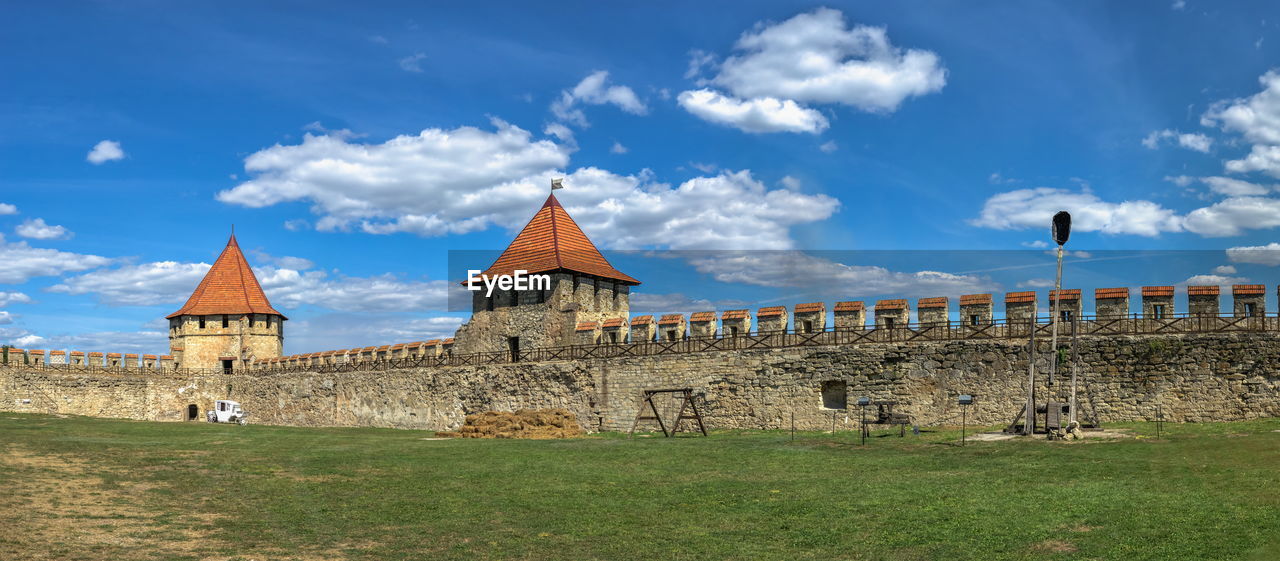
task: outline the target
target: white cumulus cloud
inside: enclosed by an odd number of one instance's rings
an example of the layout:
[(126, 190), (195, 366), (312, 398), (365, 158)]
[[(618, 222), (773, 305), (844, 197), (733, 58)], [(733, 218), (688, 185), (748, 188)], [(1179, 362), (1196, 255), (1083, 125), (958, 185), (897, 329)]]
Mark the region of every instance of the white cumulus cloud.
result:
[(618, 85), (608, 85), (608, 71), (595, 71), (586, 77), (570, 90), (564, 90), (551, 106), (552, 113), (559, 119), (583, 127), (589, 126), (589, 122), (578, 105), (583, 104), (596, 105), (611, 104), (628, 113), (639, 115), (647, 114), (648, 109), (630, 87)]
[(51, 292), (70, 294), (92, 294), (102, 303), (114, 306), (149, 306), (165, 304), (179, 304), (188, 298), (210, 267), (208, 263), (181, 263), (173, 261), (161, 261), (95, 271), (66, 278), (62, 282), (46, 289)]
[(840, 10), (821, 8), (773, 25), (759, 25), (741, 36), (734, 47), (737, 54), (724, 60), (717, 76), (710, 81), (742, 97), (775, 97), (807, 102), (849, 105), (865, 111), (892, 112), (907, 98), (940, 91), (946, 83), (946, 72), (936, 54), (927, 50), (898, 48), (891, 44), (885, 28), (862, 25), (848, 26)]
[(769, 190), (746, 170), (690, 179), (676, 187), (654, 181), (650, 171), (625, 176), (591, 166), (565, 173), (570, 148), (549, 140), (534, 140), (526, 130), (495, 120), (496, 132), (466, 127), (451, 130), (429, 129), (418, 135), (397, 137), (382, 144), (361, 144), (350, 139), (307, 135), (300, 145), (270, 147), (248, 157), (245, 163), (253, 178), (216, 196), (220, 201), (258, 208), (289, 201), (310, 201), (319, 230), (359, 229), (376, 235), (403, 232), (432, 236), (478, 231), (493, 225), (514, 229), (523, 225), (546, 196), (550, 179), (562, 176), (566, 188), (556, 194), (587, 233), (601, 245), (612, 247), (790, 248), (790, 226), (827, 219), (840, 204), (832, 197), (786, 189)]
[(28, 303), (31, 301), (30, 297), (23, 293), (19, 292), (10, 292), (0, 291), (0, 307), (3, 307), (13, 303)]
[[(332, 276), (324, 271), (311, 271), (269, 265), (254, 268), (255, 274), (273, 306), (282, 309), (295, 309), (305, 305), (330, 310), (350, 312), (402, 312), (444, 309), (448, 285), (445, 281), (404, 281), (391, 274), (362, 277)], [(163, 261), (99, 270), (67, 278), (47, 290), (51, 292), (71, 294), (93, 294), (98, 301), (111, 306), (134, 306), (179, 305), (187, 299), (210, 268), (208, 263), (185, 263)], [(301, 258), (269, 258), (269, 262), (311, 266), (311, 262)]]
[[(812, 124), (806, 129), (759, 126), (759, 112), (788, 110), (794, 123), (796, 115), (812, 110), (801, 103), (846, 105), (865, 112), (892, 113), (907, 98), (938, 92), (946, 85), (946, 71), (936, 53), (920, 49), (905, 49), (892, 45), (885, 28), (863, 25), (849, 26), (840, 10), (820, 8), (777, 23), (761, 22), (741, 36), (733, 47), (734, 53), (718, 65), (718, 72), (714, 77), (697, 81), (703, 88), (699, 97), (681, 96), (681, 106), (703, 119), (748, 130), (732, 119), (756, 118), (754, 132), (798, 131), (813, 132), (827, 127)], [(714, 62), (714, 56), (698, 51), (691, 59), (688, 77), (695, 77)], [(711, 87), (729, 92), (724, 95)], [(807, 120), (816, 123), (812, 113)]]
[(692, 114), (710, 122), (731, 126), (750, 133), (797, 132), (816, 134), (826, 130), (829, 125), (828, 120), (818, 111), (805, 107), (790, 99), (782, 100), (770, 97), (756, 98), (745, 100), (725, 95), (709, 89), (683, 91), (677, 98), (680, 105)]
[(113, 260), (105, 257), (61, 251), (52, 249), (31, 247), (25, 242), (7, 243), (0, 237), (0, 273), (0, 284), (23, 284), (33, 277), (54, 276), (70, 272), (77, 272), (95, 268), (110, 264)]
[(1057, 211), (1066, 210), (1072, 214), (1073, 221), (1072, 228), (1077, 231), (1093, 231), (1111, 234), (1133, 234), (1145, 236), (1156, 236), (1163, 232), (1182, 231), (1182, 221), (1176, 212), (1153, 202), (1143, 200), (1115, 203), (1104, 201), (1090, 191), (1075, 192), (1064, 189), (1040, 187), (1009, 191), (992, 196), (985, 203), (979, 217), (969, 222), (976, 226), (998, 229), (1048, 228), (1052, 217)]
[(1212, 176), (1208, 177), (1201, 177), (1199, 180), (1209, 187), (1212, 192), (1228, 196), (1249, 196), (1262, 195), (1271, 191), (1270, 187), (1233, 178), (1217, 176)]
[(91, 163), (97, 165), (110, 161), (120, 160), (124, 158), (125, 154), (119, 141), (103, 140), (94, 146), (87, 155), (86, 160)]
[(0, 215), (13, 215), (18, 213), (17, 207), (15, 205), (6, 203), (0, 203)]
[(15, 229), (15, 233), (23, 237), (42, 240), (61, 240), (70, 239), (74, 234), (63, 226), (59, 225), (49, 225), (41, 218), (27, 219)]
[(1226, 131), (1240, 133), (1248, 142), (1265, 145), (1280, 145), (1280, 71), (1272, 70), (1265, 73), (1258, 80), (1263, 87), (1262, 91), (1250, 97), (1218, 101), (1202, 116), (1201, 123), (1206, 126), (1217, 126)]

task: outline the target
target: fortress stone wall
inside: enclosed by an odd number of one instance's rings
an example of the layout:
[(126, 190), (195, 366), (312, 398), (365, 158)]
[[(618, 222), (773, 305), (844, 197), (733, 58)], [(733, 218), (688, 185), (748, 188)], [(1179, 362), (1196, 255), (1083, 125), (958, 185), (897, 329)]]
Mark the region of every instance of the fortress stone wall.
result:
[[(468, 413), (561, 406), (575, 412), (587, 430), (628, 430), (644, 389), (693, 387), (711, 428), (788, 428), (793, 414), (800, 429), (822, 429), (858, 413), (847, 406), (863, 395), (878, 401), (893, 400), (920, 425), (955, 424), (957, 395), (973, 394), (979, 399), (969, 415), (975, 424), (1007, 423), (1025, 399), (1029, 333), (1037, 328), (1038, 401), (1065, 394), (1070, 369), (1063, 368), (1054, 387), (1048, 387), (1049, 323), (1036, 310), (1039, 300), (1035, 291), (1006, 294), (1005, 320), (993, 319), (993, 295), (968, 295), (959, 299), (960, 321), (949, 321), (947, 297), (917, 300), (918, 323), (907, 323), (907, 300), (881, 300), (867, 313), (865, 302), (836, 302), (832, 329), (823, 303), (757, 309), (754, 333), (749, 310), (724, 311), (717, 329), (715, 312), (625, 318), (626, 306), (581, 300), (591, 291), (572, 290), (578, 309), (592, 307), (602, 316), (565, 325), (577, 345), (506, 352), (458, 353), (449, 339), (294, 355), (256, 361), (249, 370), (182, 369), (169, 356), (8, 350), (0, 360), (0, 409), (168, 421), (201, 419), (217, 398), (241, 401), (255, 423), (313, 426), (377, 426), (439, 430), (455, 428)], [(1159, 406), (1167, 420), (1192, 422), (1280, 416), (1280, 317), (1266, 315), (1264, 286), (1237, 285), (1226, 314), (1214, 314), (1209, 290), (1189, 287), (1189, 314), (1175, 314), (1173, 287), (1143, 287), (1139, 313), (1128, 313), (1129, 289), (1097, 289), (1095, 316), (1083, 316), (1079, 290), (1057, 293), (1063, 348), (1073, 327), (1079, 332), (1081, 418), (1108, 421), (1153, 419)]]
[[(641, 389), (692, 387), (699, 396), (710, 428), (788, 429), (793, 412), (799, 429), (828, 429), (834, 415), (838, 426), (854, 430), (858, 409), (831, 409), (831, 394), (841, 390), (849, 405), (862, 395), (878, 400), (894, 400), (922, 426), (958, 423), (956, 395), (976, 394), (978, 403), (968, 411), (971, 424), (1007, 423), (1024, 400), (1028, 353), (1026, 341), (997, 339), (966, 341), (881, 343), (716, 351), (679, 354), (482, 365), (225, 375), (213, 373), (73, 371), (24, 365), (0, 366), (0, 410), (43, 412), (168, 421), (185, 420), (194, 404), (201, 419), (216, 398), (241, 401), (254, 423), (308, 426), (375, 426), (440, 430), (456, 427), (467, 413), (562, 406), (576, 413), (587, 430), (627, 430), (632, 423)], [(1168, 421), (1214, 421), (1280, 416), (1280, 331), (1241, 332), (1176, 335), (1081, 337), (1081, 418), (1090, 419), (1095, 411), (1102, 422), (1155, 419), (1157, 403)], [(1048, 341), (1042, 341), (1037, 354), (1041, 400), (1047, 395)], [(1065, 371), (1054, 391), (1065, 390)]]

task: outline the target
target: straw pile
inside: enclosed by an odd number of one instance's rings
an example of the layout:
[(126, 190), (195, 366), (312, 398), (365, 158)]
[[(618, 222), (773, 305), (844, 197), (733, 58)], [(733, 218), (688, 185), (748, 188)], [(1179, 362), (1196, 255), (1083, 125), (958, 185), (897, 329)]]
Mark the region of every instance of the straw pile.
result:
[(519, 410), (515, 412), (486, 412), (467, 416), (463, 426), (453, 432), (437, 432), (438, 436), (462, 438), (507, 438), (530, 439), (551, 439), (580, 437), (584, 434), (577, 421), (575, 415), (563, 409), (550, 409), (546, 410)]

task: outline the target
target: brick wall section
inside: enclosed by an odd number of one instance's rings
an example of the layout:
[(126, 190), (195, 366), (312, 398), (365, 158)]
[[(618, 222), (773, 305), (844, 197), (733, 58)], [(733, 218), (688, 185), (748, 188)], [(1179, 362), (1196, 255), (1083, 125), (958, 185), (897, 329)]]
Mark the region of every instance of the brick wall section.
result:
[[(1062, 289), (1061, 291), (1055, 290), (1050, 290), (1050, 314), (1055, 313), (1055, 307), (1060, 321), (1070, 321), (1072, 318), (1079, 319), (1082, 312), (1081, 289)], [(1064, 318), (1063, 312), (1068, 312)]]
[[(830, 425), (830, 411), (822, 408), (821, 383), (830, 380), (845, 380), (851, 398), (895, 399), (922, 426), (954, 420), (958, 393), (978, 394), (979, 403), (969, 409), (970, 423), (1006, 424), (1025, 397), (1026, 355), (1025, 340), (908, 343), (712, 352), (692, 354), (477, 366), (270, 375), (78, 373), (0, 366), (0, 409), (168, 421), (183, 420), (188, 405), (196, 404), (201, 417), (217, 398), (242, 402), (254, 423), (309, 426), (374, 426), (440, 430), (458, 427), (465, 415), (490, 410), (563, 407), (575, 413), (587, 429), (626, 430), (633, 420), (641, 389), (688, 386), (696, 389), (710, 428), (788, 428), (793, 410), (800, 430), (822, 430)], [(1169, 421), (1217, 421), (1280, 416), (1280, 373), (1266, 366), (1280, 363), (1280, 335), (1272, 331), (1170, 336), (1082, 337), (1082, 411), (1097, 410), (1103, 422), (1154, 419), (1158, 403)], [(1043, 372), (1049, 358), (1048, 341), (1041, 341), (1037, 360)]]
[(574, 344), (585, 345), (595, 344), (599, 341), (601, 330), (599, 322), (588, 321), (590, 322), (579, 322), (576, 326), (575, 331), (576, 335)]
[(906, 327), (909, 322), (909, 309), (907, 305), (907, 301), (903, 299), (878, 300), (874, 307), (875, 321), (876, 328), (887, 328), (891, 326), (897, 328)]
[(666, 314), (659, 318), (657, 327), (658, 331), (658, 339), (661, 341), (678, 341), (686, 338), (687, 319), (681, 314)]
[(796, 333), (814, 333), (826, 330), (826, 317), (825, 304), (821, 302), (815, 303), (806, 303), (796, 305), (794, 309), (793, 322), (793, 328)]
[(786, 307), (782, 306), (762, 307), (757, 312), (757, 331), (761, 333), (777, 333), (786, 331), (788, 324), (788, 315)]
[(708, 338), (715, 337), (717, 332), (716, 312), (712, 311), (705, 311), (692, 313), (689, 318), (689, 329), (690, 337), (695, 338)]
[(656, 334), (656, 321), (652, 315), (641, 315), (632, 318), (630, 322), (631, 328), (631, 341), (635, 343), (653, 342)]
[(1238, 317), (1260, 317), (1265, 315), (1265, 297), (1266, 289), (1265, 285), (1255, 284), (1251, 285), (1232, 285), (1233, 303), (1233, 316)]
[(1187, 286), (1188, 302), (1188, 313), (1199, 316), (1214, 317), (1220, 315), (1220, 287), (1216, 285), (1209, 285), (1205, 286)]
[(728, 310), (722, 313), (721, 320), (721, 332), (723, 337), (744, 336), (750, 333), (752, 325), (751, 320), (751, 316), (749, 310)]
[(1142, 300), (1142, 317), (1148, 319), (1159, 319), (1161, 314), (1165, 317), (1172, 317), (1176, 312), (1174, 301), (1174, 286), (1145, 286), (1141, 288)]
[(972, 294), (961, 296), (959, 304), (961, 321), (966, 325), (973, 326), (987, 325), (993, 323), (993, 299), (991, 294)]
[(1026, 323), (1032, 321), (1037, 312), (1037, 296), (1035, 292), (1031, 291), (1025, 291), (1021, 292), (1010, 292), (1005, 294), (1005, 319), (1011, 323)]
[(1095, 290), (1095, 313), (1099, 318), (1118, 319), (1129, 317), (1129, 289), (1125, 287), (1117, 288), (1100, 288)]
[(601, 324), (602, 328), (602, 340), (611, 343), (626, 343), (629, 332), (628, 323), (626, 319), (622, 318), (611, 318), (606, 320)]
[(923, 326), (930, 326), (947, 325), (949, 321), (949, 299), (945, 297), (932, 297), (930, 298), (922, 298), (917, 301), (917, 312), (918, 322)]
[(844, 301), (837, 302), (833, 310), (834, 314), (835, 327), (838, 329), (865, 329), (866, 325), (865, 316), (865, 304), (861, 301)]

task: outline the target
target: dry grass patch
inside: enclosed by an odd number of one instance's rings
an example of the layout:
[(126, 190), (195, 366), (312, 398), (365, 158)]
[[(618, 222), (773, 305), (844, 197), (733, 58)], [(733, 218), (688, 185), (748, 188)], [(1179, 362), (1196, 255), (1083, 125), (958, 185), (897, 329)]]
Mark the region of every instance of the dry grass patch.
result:
[(521, 410), (514, 412), (487, 412), (467, 416), (463, 426), (453, 432), (440, 432), (435, 434), (442, 436), (465, 438), (506, 438), (529, 439), (553, 439), (581, 437), (585, 434), (578, 423), (575, 415), (563, 409), (533, 410)]
[(86, 462), (59, 456), (37, 454), (18, 447), (8, 447), (0, 458), (0, 464), (14, 475), (3, 484), (5, 492), (0, 494), (0, 538), (18, 558), (36, 560), (89, 558), (88, 551), (101, 558), (121, 559), (138, 558), (141, 549), (156, 558), (191, 557), (199, 552), (213, 530), (215, 516), (201, 513), (178, 516), (176, 523), (161, 524), (140, 502), (141, 496), (157, 486), (147, 483), (127, 483), (115, 486), (109, 485)]

